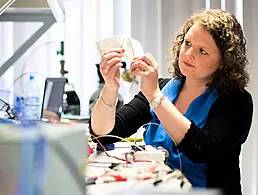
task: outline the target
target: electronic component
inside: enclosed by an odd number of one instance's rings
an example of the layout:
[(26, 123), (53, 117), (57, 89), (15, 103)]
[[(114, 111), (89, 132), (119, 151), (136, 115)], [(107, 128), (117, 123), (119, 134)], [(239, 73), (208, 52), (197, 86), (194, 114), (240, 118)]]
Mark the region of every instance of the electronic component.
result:
[(138, 151), (145, 150), (145, 145), (136, 145), (138, 146), (134, 145), (131, 145), (132, 150), (136, 152)]
[[(105, 149), (107, 151), (114, 150), (115, 147), (114, 144), (102, 144), (102, 145)], [(97, 152), (101, 152), (99, 151), (103, 152), (104, 151), (102, 147), (101, 148), (100, 144), (97, 144)]]
[(133, 162), (135, 159), (135, 151), (133, 150), (130, 151), (125, 153), (125, 159), (129, 162)]
[(22, 117), (22, 113), (17, 110), (13, 109), (8, 103), (1, 99), (0, 100), (0, 111), (6, 112), (8, 115), (10, 120), (11, 119), (20, 119)]
[(166, 152), (164, 150), (158, 149), (155, 148), (149, 145), (143, 146), (145, 145), (131, 145), (133, 153), (134, 151), (135, 153), (133, 155), (133, 160), (136, 161), (149, 161), (164, 162), (166, 158)]

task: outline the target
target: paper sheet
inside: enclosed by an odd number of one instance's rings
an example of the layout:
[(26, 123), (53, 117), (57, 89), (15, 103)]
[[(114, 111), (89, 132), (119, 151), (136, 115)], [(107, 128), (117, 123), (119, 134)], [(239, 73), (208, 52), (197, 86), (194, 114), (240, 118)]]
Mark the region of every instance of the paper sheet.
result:
[(96, 41), (97, 48), (100, 55), (101, 56), (102, 56), (104, 52), (112, 48), (123, 48), (125, 51), (125, 56), (126, 56), (128, 60), (132, 61), (134, 57), (138, 57), (143, 55), (144, 53), (142, 46), (140, 42), (130, 37), (125, 36), (121, 35), (119, 35), (110, 37), (100, 40)]

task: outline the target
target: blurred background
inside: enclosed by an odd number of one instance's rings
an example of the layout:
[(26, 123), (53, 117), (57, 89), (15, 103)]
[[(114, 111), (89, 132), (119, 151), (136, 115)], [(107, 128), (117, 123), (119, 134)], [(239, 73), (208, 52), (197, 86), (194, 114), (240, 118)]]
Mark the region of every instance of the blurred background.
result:
[[(82, 113), (88, 113), (90, 96), (99, 88), (99, 78), (96, 66), (100, 60), (94, 41), (115, 35), (125, 35), (140, 41), (145, 52), (150, 52), (160, 64), (160, 77), (169, 77), (168, 66), (172, 57), (168, 50), (171, 46), (176, 34), (188, 16), (192, 13), (202, 9), (216, 8), (225, 10), (234, 13), (242, 25), (247, 39), (250, 64), (251, 82), (248, 89), (252, 94), (255, 104), (258, 100), (258, 67), (256, 63), (258, 59), (257, 50), (258, 15), (257, 11), (258, 1), (254, 0), (157, 0), (133, 0), (129, 1), (113, 0), (64, 0), (60, 1), (44, 0), (17, 0), (0, 18), (0, 89), (12, 90), (17, 94), (23, 94), (25, 84), (28, 80), (29, 75), (33, 74), (38, 85), (43, 90), (45, 77), (61, 77), (61, 62), (65, 62), (64, 70), (69, 72), (65, 74), (80, 99), (80, 108)], [(241, 158), (242, 182), (244, 195), (257, 195), (258, 162), (257, 141), (258, 135), (257, 110), (255, 109), (251, 133), (243, 148)], [(122, 86), (120, 90), (124, 103), (128, 102), (137, 91), (137, 87), (131, 90), (132, 83), (128, 83), (122, 80)]]

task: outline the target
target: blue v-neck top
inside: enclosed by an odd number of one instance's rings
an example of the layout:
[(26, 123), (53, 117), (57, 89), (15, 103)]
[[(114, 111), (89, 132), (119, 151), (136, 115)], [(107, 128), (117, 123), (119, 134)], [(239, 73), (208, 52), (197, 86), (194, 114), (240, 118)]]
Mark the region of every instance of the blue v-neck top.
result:
[[(162, 125), (152, 109), (151, 108), (151, 112), (153, 116), (151, 123), (147, 126), (146, 131), (144, 135), (144, 140), (147, 145), (152, 145), (156, 147), (161, 146), (169, 151), (169, 157), (165, 163), (173, 169), (180, 169), (180, 158), (182, 165), (182, 171), (189, 180), (192, 183), (193, 187), (206, 187), (206, 181), (207, 167), (206, 163), (196, 164), (189, 159), (181, 152), (179, 154), (174, 143)], [(184, 116), (195, 123), (198, 127), (202, 128), (206, 122), (209, 111), (212, 105), (218, 97), (214, 91), (210, 88), (207, 88), (205, 92), (195, 99), (189, 106)], [(178, 97), (184, 82), (184, 79), (172, 79), (163, 87), (162, 92), (166, 97), (169, 100), (174, 103)], [(158, 125), (154, 124), (160, 124)], [(173, 124), (170, 125), (173, 126)]]

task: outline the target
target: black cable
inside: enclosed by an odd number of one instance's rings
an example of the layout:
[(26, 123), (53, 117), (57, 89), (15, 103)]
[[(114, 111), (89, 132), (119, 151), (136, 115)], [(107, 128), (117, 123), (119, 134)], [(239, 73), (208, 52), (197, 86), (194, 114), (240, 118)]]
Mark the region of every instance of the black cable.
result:
[(9, 104), (0, 98), (0, 111), (3, 111), (7, 113), (9, 117), (9, 119), (21, 119), (19, 118), (23, 115), (20, 113), (16, 113), (14, 109), (12, 108), (11, 107)]

